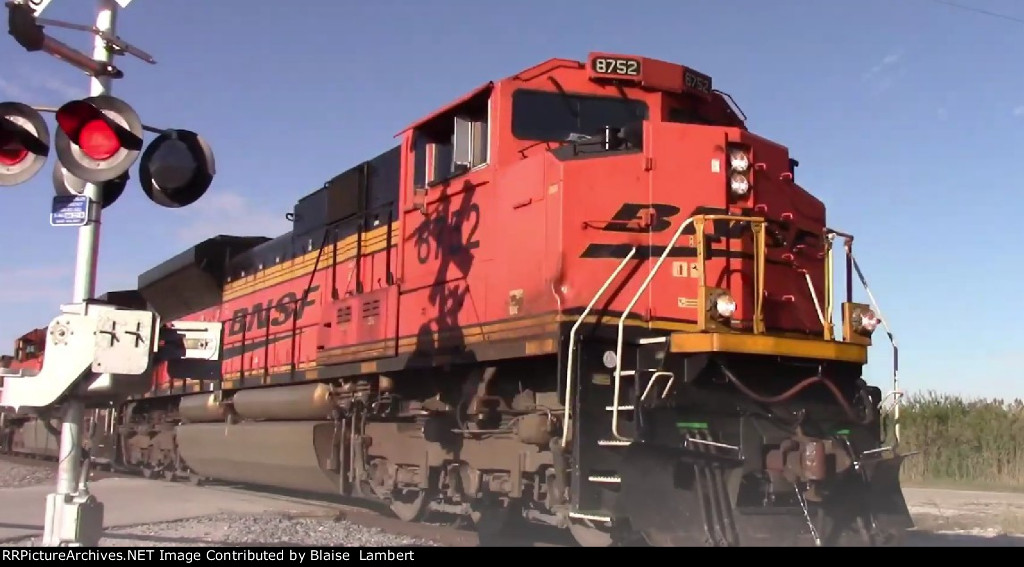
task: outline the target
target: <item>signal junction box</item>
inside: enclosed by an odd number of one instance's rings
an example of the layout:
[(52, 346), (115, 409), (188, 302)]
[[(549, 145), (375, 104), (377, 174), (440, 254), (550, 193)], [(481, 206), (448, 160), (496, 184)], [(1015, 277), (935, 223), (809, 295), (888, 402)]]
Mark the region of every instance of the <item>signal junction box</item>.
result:
[[(159, 316), (148, 310), (128, 309), (92, 301), (81, 303), (60, 306), (62, 314), (52, 320), (47, 329), (43, 366), (39, 373), (33, 376), (5, 376), (3, 389), (0, 393), (0, 406), (18, 408), (47, 408), (70, 394), (105, 397), (129, 395), (150, 389), (152, 361), (158, 347)], [(85, 392), (74, 392), (84, 386)]]

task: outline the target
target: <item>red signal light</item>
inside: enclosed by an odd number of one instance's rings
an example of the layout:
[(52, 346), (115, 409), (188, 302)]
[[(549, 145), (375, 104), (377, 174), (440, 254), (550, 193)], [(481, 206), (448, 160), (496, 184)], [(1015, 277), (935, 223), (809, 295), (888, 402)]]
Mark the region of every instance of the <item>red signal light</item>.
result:
[(20, 184), (34, 176), (41, 168), (49, 155), (50, 141), (47, 125), (38, 111), (22, 103), (5, 102), (0, 104), (0, 186), (11, 186)]
[(13, 135), (4, 132), (0, 132), (0, 166), (12, 167), (18, 164), (28, 156), (29, 152), (15, 140)]
[(58, 128), (56, 142), (58, 155), (63, 166), (72, 175), (87, 182), (102, 183), (118, 177), (125, 173), (136, 160), (142, 148), (142, 123), (135, 111), (125, 101), (109, 96), (98, 96), (68, 102), (57, 110), (56, 117)]
[(83, 100), (68, 102), (57, 111), (56, 119), (59, 127), (81, 150), (88, 157), (97, 161), (101, 161), (111, 158), (121, 147), (121, 142), (117, 133), (109, 122), (111, 121), (99, 108)]
[(113, 156), (121, 147), (116, 133), (105, 122), (98, 120), (91, 120), (82, 127), (79, 139), (79, 146), (88, 157), (98, 161), (106, 160)]

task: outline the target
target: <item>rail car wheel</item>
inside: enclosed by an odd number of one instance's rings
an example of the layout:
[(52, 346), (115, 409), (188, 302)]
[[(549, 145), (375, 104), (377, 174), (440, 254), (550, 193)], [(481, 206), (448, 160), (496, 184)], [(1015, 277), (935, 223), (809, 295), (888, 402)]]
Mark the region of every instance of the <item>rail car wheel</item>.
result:
[(416, 522), (421, 520), (427, 515), (429, 499), (428, 496), (428, 491), (420, 489), (395, 489), (392, 493), (388, 503), (391, 510), (399, 519), (405, 522)]
[(596, 527), (588, 520), (571, 519), (570, 521), (569, 530), (575, 541), (582, 547), (609, 547), (613, 546), (615, 542), (610, 529)]

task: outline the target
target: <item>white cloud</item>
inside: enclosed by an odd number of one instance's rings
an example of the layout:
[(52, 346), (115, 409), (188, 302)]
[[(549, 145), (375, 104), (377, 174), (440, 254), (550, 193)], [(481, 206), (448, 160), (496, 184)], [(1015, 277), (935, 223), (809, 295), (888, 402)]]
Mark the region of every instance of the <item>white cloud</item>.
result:
[(869, 91), (874, 95), (878, 95), (892, 87), (897, 77), (905, 74), (905, 71), (900, 64), (903, 59), (903, 53), (901, 49), (888, 54), (863, 74), (862, 79), (869, 84)]
[(902, 60), (903, 54), (901, 51), (895, 51), (885, 56), (882, 60), (867, 71), (864, 75), (864, 79), (867, 80), (877, 75), (885, 70), (894, 66)]
[(216, 235), (259, 236), (275, 237), (290, 229), (290, 222), (285, 219), (283, 212), (276, 212), (260, 206), (239, 193), (214, 189), (202, 198), (202, 206), (188, 212), (181, 227), (176, 231), (176, 237), (188, 245), (192, 245), (202, 240)]
[(65, 264), (58, 265), (44, 265), (0, 271), (0, 287), (3, 291), (0, 295), (0, 303), (16, 303), (43, 302), (56, 304), (70, 301), (72, 293), (73, 273), (72, 267)]
[(3, 94), (6, 98), (16, 100), (22, 100), (31, 98), (30, 93), (25, 89), (19, 86), (12, 81), (0, 77), (0, 94)]
[(74, 85), (57, 76), (36, 71), (23, 69), (12, 72), (8, 71), (0, 79), (0, 93), (9, 99), (18, 100), (28, 104), (36, 104), (40, 102), (32, 99), (57, 97), (61, 99), (79, 98), (88, 94), (88, 83), (83, 80), (82, 85)]
[(51, 75), (38, 75), (30, 78), (30, 86), (38, 88), (55, 94), (64, 98), (77, 98), (85, 95), (88, 83), (84, 83), (80, 86), (71, 84)]

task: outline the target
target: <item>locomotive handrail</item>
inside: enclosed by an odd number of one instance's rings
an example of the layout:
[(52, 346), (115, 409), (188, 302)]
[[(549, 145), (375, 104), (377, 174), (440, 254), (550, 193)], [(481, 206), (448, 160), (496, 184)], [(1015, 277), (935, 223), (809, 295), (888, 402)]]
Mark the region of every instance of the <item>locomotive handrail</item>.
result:
[(571, 329), (567, 357), (564, 403), (563, 429), (561, 443), (563, 448), (567, 446), (567, 440), (569, 436), (569, 429), (570, 419), (574, 418), (571, 411), (572, 391), (572, 379), (574, 363), (573, 354), (578, 330), (598, 300), (603, 294), (636, 253), (637, 247), (633, 246), (628, 253), (595, 294), (583, 312), (573, 325)]
[[(696, 215), (687, 219), (679, 226), (629, 303), (623, 311), (618, 322), (612, 408), (612, 433), (617, 439), (626, 441), (631, 440), (618, 433), (623, 347), (625, 321), (632, 309), (646, 290), (686, 228), (691, 224), (695, 225), (695, 244), (698, 261), (699, 297), (704, 300), (706, 287), (705, 274), (705, 243), (704, 223), (710, 220), (725, 220), (751, 223), (751, 229), (754, 235), (755, 288), (754, 293), (754, 329), (756, 334), (761, 328), (763, 296), (765, 252), (764, 229), (765, 219), (760, 217), (749, 217), (726, 215)], [(704, 307), (698, 303), (698, 309)]]
[(894, 421), (894, 447), (899, 445), (899, 418), (902, 393), (899, 388), (898, 365), (899, 353), (898, 344), (890, 327), (880, 308), (852, 251), (854, 236), (831, 229), (826, 229), (826, 264), (827, 338), (833, 338), (833, 317), (832, 282), (834, 265), (833, 246), (836, 237), (843, 238), (846, 261), (846, 301), (850, 304), (853, 300), (853, 274), (856, 273), (867, 295), (876, 316), (881, 323), (891, 344), (893, 356), (892, 377), (892, 391), (885, 395), (879, 403), (880, 411), (888, 398), (893, 397), (892, 410)]

